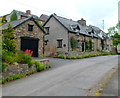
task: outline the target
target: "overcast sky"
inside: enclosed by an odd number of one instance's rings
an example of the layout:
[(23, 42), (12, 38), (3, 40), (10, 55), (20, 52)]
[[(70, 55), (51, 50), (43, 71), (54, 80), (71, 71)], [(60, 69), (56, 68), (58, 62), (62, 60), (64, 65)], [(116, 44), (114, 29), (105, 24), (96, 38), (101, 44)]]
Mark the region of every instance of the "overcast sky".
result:
[(104, 24), (105, 30), (106, 32), (108, 28), (117, 24), (118, 20), (118, 1), (120, 1), (120, 0), (1, 0), (0, 3), (0, 16), (4, 15), (9, 13), (14, 9), (25, 12), (27, 10), (31, 10), (31, 13), (36, 15), (39, 16), (42, 14), (45, 14), (50, 15), (54, 13), (55, 13), (59, 16), (62, 16), (70, 19), (75, 20), (75, 21), (80, 19), (83, 18), (86, 20), (88, 26), (89, 24), (94, 25), (100, 27), (102, 30), (103, 26), (103, 21), (104, 19)]

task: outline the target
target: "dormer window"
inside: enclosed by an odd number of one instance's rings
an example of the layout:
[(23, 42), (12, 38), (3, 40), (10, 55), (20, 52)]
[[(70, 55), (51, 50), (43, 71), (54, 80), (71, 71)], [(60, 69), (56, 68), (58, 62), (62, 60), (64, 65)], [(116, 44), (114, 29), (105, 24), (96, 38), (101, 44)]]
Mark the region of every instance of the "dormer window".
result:
[(80, 31), (80, 27), (77, 25), (72, 25), (70, 26), (73, 31), (78, 32)]
[(91, 35), (91, 32), (89, 32), (87, 33)]
[(33, 26), (35, 25), (32, 25), (28, 24), (28, 31), (33, 31)]

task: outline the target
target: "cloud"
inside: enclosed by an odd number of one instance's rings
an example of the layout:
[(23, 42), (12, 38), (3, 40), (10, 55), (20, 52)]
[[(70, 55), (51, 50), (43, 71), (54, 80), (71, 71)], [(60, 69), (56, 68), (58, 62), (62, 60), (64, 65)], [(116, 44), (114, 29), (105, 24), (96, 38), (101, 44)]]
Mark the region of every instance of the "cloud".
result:
[(8, 14), (14, 9), (19, 10), (24, 12), (29, 9), (32, 11), (32, 14), (35, 14), (39, 16), (44, 13), (49, 15), (53, 13), (55, 13), (60, 16), (61, 16), (75, 20), (77, 20), (83, 18), (87, 20), (87, 25), (92, 24), (97, 26), (102, 27), (102, 21), (104, 18), (105, 22), (106, 28), (108, 28), (109, 24), (117, 21), (116, 15), (117, 13), (117, 4), (119, 0), (2, 0), (1, 3), (0, 10), (1, 8), (0, 15)]

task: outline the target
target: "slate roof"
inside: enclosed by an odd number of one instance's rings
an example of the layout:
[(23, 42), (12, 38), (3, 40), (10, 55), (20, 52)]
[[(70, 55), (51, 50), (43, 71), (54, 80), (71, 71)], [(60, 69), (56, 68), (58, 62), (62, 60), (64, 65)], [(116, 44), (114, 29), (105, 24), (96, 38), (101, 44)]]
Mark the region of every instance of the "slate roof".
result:
[(31, 17), (27, 18), (20, 19), (15, 21), (9, 22), (1, 26), (3, 30), (4, 29), (7, 29), (8, 28), (8, 24), (11, 24), (13, 28), (14, 28), (26, 21), (30, 19)]
[(43, 15), (46, 19), (46, 20), (50, 17), (48, 15), (42, 14), (41, 13), (40, 20)]
[(0, 27), (1, 28), (3, 29), (1, 30), (6, 29), (7, 29), (9, 24), (11, 24), (13, 28), (15, 28), (20, 25), (29, 20), (33, 20), (40, 29), (45, 33), (45, 32), (39, 25), (35, 20), (33, 17), (27, 17), (29, 18), (25, 18), (17, 20), (10, 22), (7, 23), (1, 26)]
[[(45, 25), (49, 20), (52, 16), (53, 17), (62, 25), (70, 32), (72, 33), (76, 33), (79, 34), (77, 33), (89, 36), (94, 37), (100, 38), (98, 34), (98, 30), (99, 31), (101, 30), (97, 27), (98, 28), (93, 28), (90, 26), (83, 26), (78, 22), (71, 19), (63, 18), (65, 17), (57, 16), (56, 14), (52, 14), (43, 26), (45, 26)], [(93, 34), (89, 34), (88, 32), (92, 32)], [(93, 29), (93, 32), (92, 31)]]
[(31, 14), (30, 15), (25, 13), (25, 12), (20, 11), (16, 10), (14, 10), (12, 11), (16, 11), (16, 13), (22, 16), (29, 17), (37, 18), (40, 19), (37, 15)]

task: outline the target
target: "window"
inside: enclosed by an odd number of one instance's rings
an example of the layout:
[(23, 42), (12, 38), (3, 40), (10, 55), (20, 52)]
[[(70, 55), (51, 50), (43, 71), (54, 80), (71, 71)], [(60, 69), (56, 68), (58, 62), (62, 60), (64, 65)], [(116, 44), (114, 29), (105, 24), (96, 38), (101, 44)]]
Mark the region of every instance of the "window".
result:
[(45, 40), (44, 44), (47, 45), (48, 45), (48, 40)]
[(91, 35), (91, 32), (89, 32), (87, 33)]
[(29, 25), (28, 23), (28, 31), (33, 31), (33, 25)]
[(57, 48), (62, 48), (62, 39), (58, 39), (60, 40), (57, 40)]
[(77, 40), (77, 48), (80, 48), (80, 40)]
[(46, 34), (49, 34), (49, 28), (51, 27), (45, 27)]

